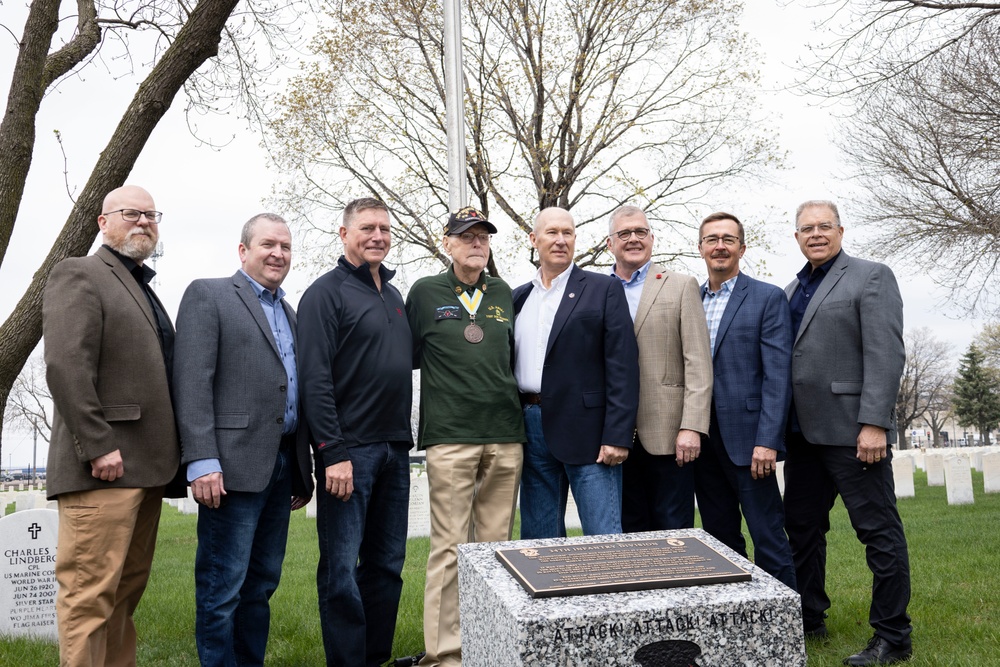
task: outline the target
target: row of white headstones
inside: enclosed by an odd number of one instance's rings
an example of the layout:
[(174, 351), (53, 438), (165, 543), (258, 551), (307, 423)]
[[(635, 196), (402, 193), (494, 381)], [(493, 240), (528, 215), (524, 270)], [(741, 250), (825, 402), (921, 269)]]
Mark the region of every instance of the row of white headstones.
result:
[[(983, 493), (1000, 493), (1000, 446), (952, 449), (922, 449), (894, 451), (892, 465), (897, 498), (906, 498), (915, 496), (913, 477), (916, 468), (926, 472), (928, 486), (946, 486), (948, 504), (967, 504), (975, 502), (971, 471), (976, 470), (983, 473)], [(430, 522), (427, 478), (422, 466), (416, 465), (411, 470), (409, 521), (409, 536), (428, 536), (430, 531)], [(0, 492), (0, 517), (4, 516), (7, 506), (14, 503), (16, 511), (45, 508), (56, 509), (56, 501), (46, 500), (44, 491), (29, 485), (20, 485), (20, 489)], [(164, 500), (183, 514), (198, 514), (198, 505), (189, 492), (188, 497)], [(567, 526), (579, 528), (580, 524), (575, 503), (570, 495), (566, 514)], [(315, 495), (305, 509), (307, 517), (316, 518)], [(783, 464), (779, 461), (777, 479), (782, 492), (784, 487)]]

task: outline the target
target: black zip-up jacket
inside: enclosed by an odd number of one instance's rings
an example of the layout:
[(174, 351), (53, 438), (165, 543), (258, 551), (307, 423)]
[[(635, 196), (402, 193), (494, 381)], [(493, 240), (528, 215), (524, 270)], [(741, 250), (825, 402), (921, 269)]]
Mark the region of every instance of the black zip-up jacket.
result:
[(396, 273), (382, 265), (379, 269), (382, 291), (378, 292), (367, 263), (356, 268), (341, 256), (336, 267), (319, 278), (304, 292), (298, 307), (298, 376), (300, 384), (300, 401), (316, 454), (317, 475), (322, 475), (323, 468), (349, 459), (346, 448), (381, 441), (412, 441), (410, 422), (412, 394), (412, 340), (401, 294), (389, 281)]

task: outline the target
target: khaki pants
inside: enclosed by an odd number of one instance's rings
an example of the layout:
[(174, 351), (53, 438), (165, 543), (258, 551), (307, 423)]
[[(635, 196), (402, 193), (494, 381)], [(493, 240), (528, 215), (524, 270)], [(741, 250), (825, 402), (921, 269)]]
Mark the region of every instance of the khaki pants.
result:
[(431, 521), (430, 551), (428, 559), (424, 604), (424, 638), (426, 655), (420, 663), (421, 667), (452, 666), (461, 665), (461, 644), (459, 623), (457, 553), (457, 544), (474, 541), (497, 541), (510, 539), (523, 458), (521, 443), (478, 445), (443, 444), (427, 448), (427, 464)]
[(56, 577), (59, 585), (56, 605), (61, 667), (130, 667), (136, 665), (136, 635), (132, 617), (148, 581), (155, 545), (163, 494), (163, 487), (148, 489), (116, 488), (66, 493), (58, 495), (59, 513), (59, 530), (56, 563)]

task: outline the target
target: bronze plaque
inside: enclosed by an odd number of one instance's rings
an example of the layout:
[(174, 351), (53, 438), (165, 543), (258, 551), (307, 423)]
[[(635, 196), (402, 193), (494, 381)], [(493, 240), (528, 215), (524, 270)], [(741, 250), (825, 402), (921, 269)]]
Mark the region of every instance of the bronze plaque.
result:
[(698, 538), (690, 537), (609, 542), (577, 543), (545, 547), (541, 546), (496, 550), (497, 558), (533, 598), (654, 589), (750, 581), (750, 573)]

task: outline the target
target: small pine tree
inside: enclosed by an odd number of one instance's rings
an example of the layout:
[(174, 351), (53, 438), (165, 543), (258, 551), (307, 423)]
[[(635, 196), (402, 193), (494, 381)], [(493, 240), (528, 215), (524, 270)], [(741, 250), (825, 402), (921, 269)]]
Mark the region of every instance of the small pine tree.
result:
[(1000, 379), (997, 372), (985, 365), (985, 355), (974, 343), (969, 348), (960, 362), (958, 373), (954, 381), (953, 404), (955, 413), (961, 426), (975, 426), (979, 431), (985, 445), (990, 445), (990, 432), (1000, 421)]

